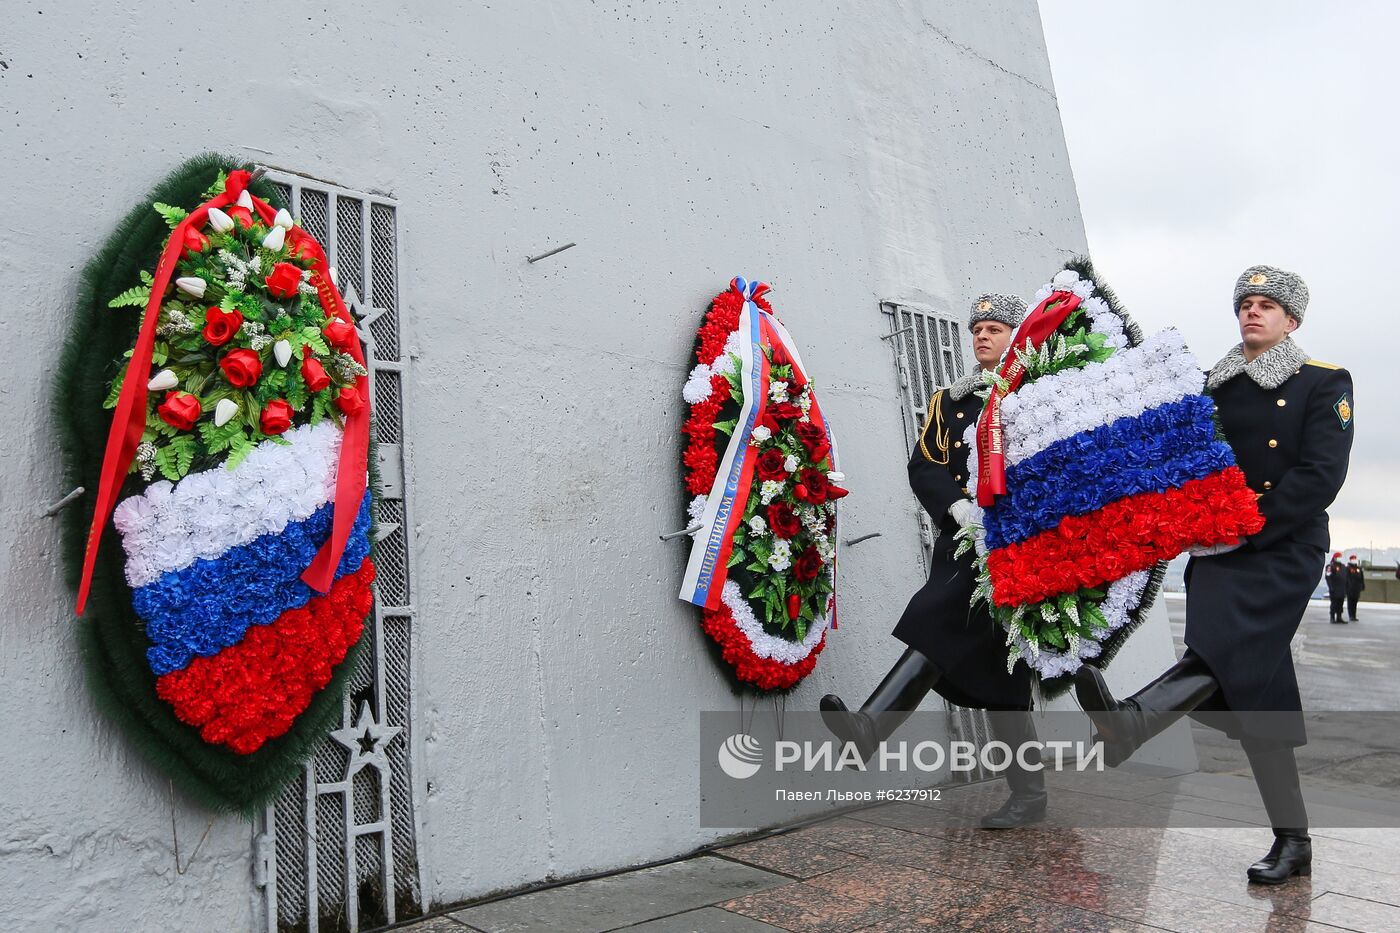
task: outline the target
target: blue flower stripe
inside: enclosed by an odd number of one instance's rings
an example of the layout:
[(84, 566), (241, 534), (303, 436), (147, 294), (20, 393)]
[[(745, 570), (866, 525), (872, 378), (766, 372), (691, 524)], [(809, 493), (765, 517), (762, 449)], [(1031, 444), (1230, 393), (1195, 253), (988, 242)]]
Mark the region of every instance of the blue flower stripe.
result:
[(1198, 394), (1059, 440), (1007, 470), (1008, 492), (983, 517), (989, 550), (1020, 542), (1057, 526), (1065, 516), (1089, 514), (1127, 496), (1165, 491), (1225, 469), (1236, 462), (1228, 445), (1215, 437), (1212, 400)]
[[(303, 607), (316, 593), (299, 578), (331, 533), (334, 505), (328, 502), (304, 521), (290, 523), (280, 533), (260, 536), (249, 543), (233, 547), (217, 558), (196, 560), (191, 566), (162, 574), (158, 580), (133, 591), (133, 604), (153, 645), (147, 652), (148, 662), (157, 676), (185, 668), (195, 656), (210, 656), (241, 641), (250, 626), (270, 624), (288, 610)], [(370, 495), (367, 490), (336, 574), (337, 578), (357, 571), (369, 552)]]

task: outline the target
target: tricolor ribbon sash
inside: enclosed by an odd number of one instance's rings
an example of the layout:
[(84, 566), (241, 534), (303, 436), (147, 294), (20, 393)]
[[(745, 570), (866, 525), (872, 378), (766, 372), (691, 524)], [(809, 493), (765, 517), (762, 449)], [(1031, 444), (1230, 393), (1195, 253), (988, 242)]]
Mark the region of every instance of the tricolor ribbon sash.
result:
[[(149, 378), (160, 308), (183, 247), (187, 230), (198, 230), (206, 224), (210, 210), (236, 202), (251, 181), (250, 172), (239, 170), (228, 173), (224, 191), (195, 209), (174, 228), (160, 257), (138, 337), (120, 390), (106, 447), (76, 604), (77, 615), (85, 610), (100, 542), (145, 428)], [(366, 403), (357, 413), (345, 417), (345, 432), (338, 469), (332, 533), (302, 574), (302, 579), (317, 592), (328, 592), (356, 519), (366, 486), (369, 437), (369, 407)], [(332, 279), (327, 258), (321, 246), (307, 235), (298, 248), (313, 259), (312, 282), (326, 314), (355, 326)], [(260, 218), (270, 226), (277, 213), (263, 199), (251, 198)], [(355, 386), (364, 401), (369, 402), (368, 378), (360, 375)], [(357, 341), (350, 352), (358, 364), (366, 363)]]
[[(742, 517), (752, 480), (755, 460), (750, 444), (754, 428), (765, 413), (769, 384), (768, 360), (761, 347), (765, 318), (772, 319), (752, 300), (769, 290), (766, 284), (736, 277), (729, 286), (745, 299), (738, 326), (741, 384), (744, 388), (741, 409), (708, 497), (683, 580), (680, 598), (696, 605), (713, 609), (719, 605), (732, 545), (733, 531)], [(777, 333), (769, 323), (769, 333)]]
[(978, 467), (977, 499), (980, 506), (986, 508), (995, 503), (997, 495), (1005, 495), (1007, 490), (1001, 401), (1006, 395), (1016, 391), (1024, 378), (1024, 368), (1015, 351), (1016, 347), (1037, 349), (1080, 304), (1081, 299), (1071, 292), (1056, 291), (1039, 304), (1024, 320), (1012, 340), (1007, 357), (998, 374), (1006, 383), (1005, 390), (994, 387), (977, 425)]

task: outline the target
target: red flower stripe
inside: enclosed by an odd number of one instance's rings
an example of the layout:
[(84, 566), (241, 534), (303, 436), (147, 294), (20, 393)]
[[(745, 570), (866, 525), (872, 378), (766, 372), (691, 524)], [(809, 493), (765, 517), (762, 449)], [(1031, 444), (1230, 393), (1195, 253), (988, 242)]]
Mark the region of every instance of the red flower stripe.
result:
[(1142, 494), (1121, 499), (1093, 513), (1065, 517), (1055, 528), (987, 554), (995, 604), (1005, 606), (1037, 602), (1086, 587), (1095, 587), (1171, 558), (1191, 546), (1229, 542), (1258, 531), (1264, 526), (1252, 491), (1246, 487), (1242, 471), (1236, 465), (1166, 492)]
[(717, 610), (703, 609), (702, 629), (721, 646), (723, 659), (733, 667), (739, 679), (754, 684), (763, 690), (784, 689), (794, 686), (811, 672), (826, 642), (825, 635), (805, 658), (791, 665), (759, 656), (754, 652), (748, 639), (736, 624), (729, 608), (721, 603)]
[(252, 754), (268, 740), (286, 733), (297, 716), (307, 708), (314, 694), (329, 682), (333, 669), (359, 639), (372, 604), (371, 585), (376, 572), (370, 559), (365, 559), (359, 570), (338, 580), (327, 594), (314, 597), (305, 606), (286, 612), (271, 624), (252, 626), (241, 642), (210, 657), (195, 658), (187, 668), (161, 676), (157, 681), (157, 694), (171, 705), (182, 722), (199, 727), (203, 740), (212, 744), (225, 744), (239, 754)]

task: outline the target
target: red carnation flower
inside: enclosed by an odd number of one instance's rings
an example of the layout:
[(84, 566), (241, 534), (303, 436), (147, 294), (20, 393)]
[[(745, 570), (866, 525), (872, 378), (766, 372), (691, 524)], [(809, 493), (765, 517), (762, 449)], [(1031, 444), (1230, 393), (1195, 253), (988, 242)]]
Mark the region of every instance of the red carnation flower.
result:
[(788, 505), (782, 502), (776, 502), (768, 505), (767, 516), (768, 523), (777, 538), (792, 538), (801, 531), (801, 523), (795, 511)]

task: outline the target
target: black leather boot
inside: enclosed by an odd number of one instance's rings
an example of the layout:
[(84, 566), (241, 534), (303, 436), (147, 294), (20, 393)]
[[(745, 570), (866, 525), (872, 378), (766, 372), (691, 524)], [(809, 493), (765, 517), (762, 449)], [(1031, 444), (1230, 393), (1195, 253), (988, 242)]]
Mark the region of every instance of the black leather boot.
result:
[(844, 743), (854, 743), (862, 762), (868, 762), (882, 741), (888, 738), (912, 713), (938, 680), (938, 671), (921, 653), (909, 647), (858, 711), (852, 713), (840, 698), (833, 694), (825, 695), (819, 703), (823, 721), (831, 732)]
[(1294, 749), (1288, 746), (1272, 746), (1246, 740), (1243, 744), (1260, 794), (1274, 830), (1275, 840), (1268, 854), (1249, 868), (1247, 874), (1249, 882), (1270, 885), (1282, 884), (1294, 875), (1307, 876), (1311, 874), (1312, 853), (1305, 805), (1302, 797)]
[(1129, 758), (1141, 745), (1206, 700), (1218, 689), (1218, 683), (1202, 659), (1189, 649), (1184, 657), (1155, 680), (1128, 699), (1120, 702), (1113, 697), (1100, 671), (1085, 663), (1074, 676), (1077, 699), (1098, 730), (1096, 738), (1104, 742), (1106, 763), (1114, 768)]
[(1311, 875), (1312, 854), (1310, 837), (1305, 829), (1290, 829), (1274, 828), (1275, 841), (1269, 852), (1261, 859), (1249, 867), (1247, 876), (1250, 883), (1273, 885), (1282, 884), (1295, 875), (1305, 877)]
[(1036, 741), (1037, 736), (1031, 714), (1025, 711), (1011, 712), (989, 712), (989, 722), (994, 738), (1008, 745), (1014, 755), (1004, 775), (1011, 792), (1009, 797), (999, 809), (983, 817), (980, 826), (990, 829), (1004, 829), (1020, 827), (1042, 822), (1046, 816), (1048, 798), (1043, 769), (1031, 770), (1022, 766), (1018, 753), (1023, 744)]

